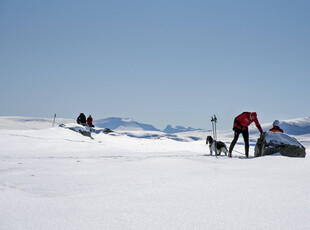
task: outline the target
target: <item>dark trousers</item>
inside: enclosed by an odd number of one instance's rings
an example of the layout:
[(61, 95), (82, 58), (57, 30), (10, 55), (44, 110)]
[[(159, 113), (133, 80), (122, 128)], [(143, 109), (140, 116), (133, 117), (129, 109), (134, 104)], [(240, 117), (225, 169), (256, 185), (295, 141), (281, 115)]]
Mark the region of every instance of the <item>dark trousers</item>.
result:
[(249, 136), (248, 129), (244, 130), (236, 129), (234, 131), (234, 137), (233, 141), (232, 141), (229, 149), (229, 153), (232, 153), (234, 147), (239, 137), (239, 136), (241, 132), (244, 140), (245, 146), (245, 154), (248, 158), (249, 150)]

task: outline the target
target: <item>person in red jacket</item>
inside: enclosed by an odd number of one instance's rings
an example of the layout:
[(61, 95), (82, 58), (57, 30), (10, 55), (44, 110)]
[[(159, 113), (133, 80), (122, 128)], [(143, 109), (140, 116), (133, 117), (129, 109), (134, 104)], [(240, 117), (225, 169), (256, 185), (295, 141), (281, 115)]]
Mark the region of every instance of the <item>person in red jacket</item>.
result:
[(87, 125), (90, 127), (94, 127), (93, 123), (92, 125), (93, 119), (90, 114), (87, 119)]
[(276, 119), (273, 123), (273, 127), (268, 131), (275, 132), (279, 132), (283, 133), (283, 131), (279, 126), (279, 121), (277, 120)]
[(244, 139), (245, 145), (245, 154), (247, 158), (249, 154), (249, 139), (248, 126), (253, 122), (255, 122), (255, 124), (261, 134), (263, 131), (258, 121), (256, 112), (243, 112), (243, 113), (239, 115), (235, 118), (233, 127), (234, 133), (234, 138), (230, 145), (228, 157), (232, 157), (232, 152), (235, 145), (239, 137), (239, 136), (241, 132)]

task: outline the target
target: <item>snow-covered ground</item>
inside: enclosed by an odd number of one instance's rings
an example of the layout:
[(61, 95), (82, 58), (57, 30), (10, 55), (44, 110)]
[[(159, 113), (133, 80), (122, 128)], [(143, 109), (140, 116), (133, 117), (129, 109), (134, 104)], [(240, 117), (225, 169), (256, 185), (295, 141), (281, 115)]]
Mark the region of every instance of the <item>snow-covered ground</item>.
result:
[[(210, 151), (205, 144), (205, 139), (212, 132), (200, 131), (175, 134), (183, 141), (177, 141), (159, 132), (151, 132), (139, 131), (92, 134), (94, 140), (70, 130), (58, 127), (33, 130), (26, 130), (12, 121), (13, 130), (2, 126), (0, 132), (0, 230), (25, 229), (131, 229), (241, 229), (308, 229), (310, 225), (310, 162), (309, 157), (297, 159), (277, 155), (245, 159), (239, 152), (245, 152), (241, 135), (235, 149), (232, 159), (225, 157), (203, 156)], [(229, 145), (233, 137), (233, 131), (218, 131), (218, 139)], [(254, 156), (254, 148), (258, 135), (253, 124), (250, 134), (250, 155)], [(310, 134), (294, 135), (308, 150), (310, 146)]]
[[(11, 116), (1, 116), (0, 119), (0, 129), (19, 130), (27, 130), (38, 129), (49, 128), (53, 126), (53, 118), (35, 118), (31, 117)], [(54, 124), (54, 126), (58, 126), (60, 124), (72, 122), (76, 122), (75, 121), (74, 119), (60, 118), (56, 118)]]

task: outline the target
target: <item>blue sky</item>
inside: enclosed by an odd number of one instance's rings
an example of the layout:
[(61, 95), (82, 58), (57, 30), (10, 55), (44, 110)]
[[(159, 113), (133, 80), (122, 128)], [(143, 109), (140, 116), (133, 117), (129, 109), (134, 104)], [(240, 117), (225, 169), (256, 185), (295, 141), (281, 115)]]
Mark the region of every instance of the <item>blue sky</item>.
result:
[(58, 117), (76, 118), (81, 111), (98, 119), (114, 116), (129, 117), (140, 122), (152, 124), (161, 130), (168, 124), (189, 126), (208, 129), (212, 128), (210, 118), (213, 114), (218, 116), (218, 129), (230, 129), (235, 116), (244, 111), (257, 111), (260, 123), (271, 122), (275, 119), (282, 120), (310, 116), (309, 94), (310, 80), (310, 1), (275, 1), (271, 0), (253, 1), (164, 0), (151, 1), (145, 0), (77, 1), (1, 0), (0, 6), (0, 116), (14, 115), (19, 116), (52, 117), (55, 112)]

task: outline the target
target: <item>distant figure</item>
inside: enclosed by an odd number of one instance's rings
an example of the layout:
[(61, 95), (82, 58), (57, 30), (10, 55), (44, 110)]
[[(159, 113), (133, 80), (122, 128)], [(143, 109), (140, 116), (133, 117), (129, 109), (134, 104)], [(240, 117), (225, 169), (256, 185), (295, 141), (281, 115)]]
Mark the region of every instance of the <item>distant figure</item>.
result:
[(273, 127), (268, 131), (275, 132), (279, 132), (283, 133), (283, 131), (279, 126), (280, 122), (277, 120), (276, 119), (273, 123)]
[(80, 113), (80, 114), (77, 119), (77, 123), (82, 125), (85, 126), (86, 126), (86, 115), (85, 117), (84, 113)]
[(93, 122), (93, 119), (90, 114), (87, 119), (87, 125), (90, 127), (95, 127), (92, 122)]
[(234, 138), (230, 145), (228, 157), (232, 157), (232, 152), (235, 145), (238, 139), (240, 133), (242, 133), (243, 139), (244, 137), (245, 147), (245, 154), (247, 158), (249, 154), (249, 139), (248, 126), (253, 122), (255, 122), (256, 126), (260, 132), (261, 134), (263, 131), (258, 121), (256, 112), (243, 112), (243, 113), (239, 115), (235, 118), (233, 127), (234, 133)]

